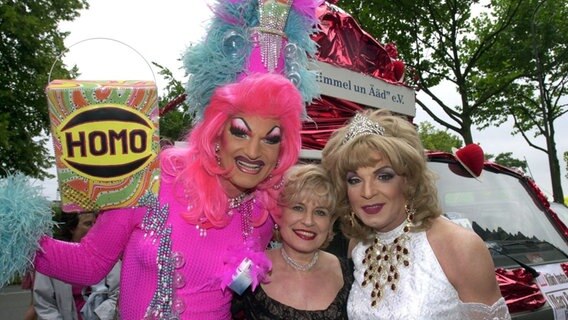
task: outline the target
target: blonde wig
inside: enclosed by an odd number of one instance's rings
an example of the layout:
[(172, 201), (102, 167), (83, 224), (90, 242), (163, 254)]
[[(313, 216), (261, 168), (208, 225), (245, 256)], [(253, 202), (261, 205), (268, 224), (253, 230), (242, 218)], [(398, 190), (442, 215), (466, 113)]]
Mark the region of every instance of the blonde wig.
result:
[(430, 227), (432, 219), (441, 215), (441, 211), (438, 200), (434, 174), (427, 166), (424, 150), (417, 132), (413, 124), (403, 117), (396, 116), (386, 110), (362, 111), (366, 124), (350, 124), (336, 131), (323, 149), (322, 162), (323, 167), (330, 172), (334, 185), (337, 190), (337, 208), (342, 230), (347, 237), (361, 241), (365, 241), (373, 238), (376, 230), (363, 224), (357, 217), (353, 217), (347, 194), (347, 173), (354, 172), (359, 168), (373, 166), (380, 160), (371, 156), (377, 153), (388, 159), (397, 175), (405, 178), (404, 196), (407, 200), (409, 206), (416, 210), (413, 221), (414, 225), (413, 230), (424, 230)]

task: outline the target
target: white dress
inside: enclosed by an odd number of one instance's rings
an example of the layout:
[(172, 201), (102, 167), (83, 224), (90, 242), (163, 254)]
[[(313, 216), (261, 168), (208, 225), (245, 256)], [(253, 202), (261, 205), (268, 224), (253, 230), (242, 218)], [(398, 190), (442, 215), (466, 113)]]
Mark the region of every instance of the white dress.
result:
[[(362, 263), (368, 244), (359, 243), (353, 250), (352, 255), (355, 268), (354, 275), (354, 282), (348, 300), (348, 311), (349, 319), (359, 319), (363, 320), (374, 319), (396, 320), (398, 319), (415, 320), (499, 319), (510, 319), (503, 297), (491, 307), (481, 304), (461, 303), (457, 292), (444, 273), (426, 237), (426, 232), (410, 232), (407, 245), (410, 264), (406, 267), (401, 265), (397, 267), (400, 277), (395, 292), (388, 288), (383, 289), (383, 296), (375, 307), (371, 307), (371, 289), (372, 285), (362, 286), (366, 268)], [(377, 233), (377, 237), (384, 243), (391, 244), (395, 238), (403, 233), (404, 224), (388, 233)]]

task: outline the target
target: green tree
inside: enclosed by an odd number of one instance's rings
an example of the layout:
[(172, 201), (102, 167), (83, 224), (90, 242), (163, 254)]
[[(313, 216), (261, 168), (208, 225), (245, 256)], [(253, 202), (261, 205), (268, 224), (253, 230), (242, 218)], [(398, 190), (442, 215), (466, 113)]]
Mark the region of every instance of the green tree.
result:
[(167, 68), (155, 62), (152, 63), (161, 70), (157, 73), (164, 77), (168, 82), (165, 89), (165, 93), (159, 97), (160, 112), (162, 115), (160, 118), (160, 138), (167, 143), (172, 143), (183, 139), (185, 134), (187, 134), (191, 128), (194, 116), (188, 113), (189, 107), (185, 99), (185, 91), (184, 87), (180, 81), (175, 79), (172, 72)]
[[(480, 116), (479, 109), (486, 101), (503, 90), (520, 75), (513, 72), (503, 73), (491, 87), (480, 87), (476, 81), (481, 77), (477, 66), (480, 60), (489, 53), (497, 38), (510, 27), (513, 18), (517, 15), (519, 3), (524, 0), (512, 0), (508, 10), (496, 11), (481, 6), (478, 0), (465, 0), (441, 1), (419, 0), (410, 1), (398, 0), (341, 0), (340, 5), (357, 19), (365, 30), (382, 43), (394, 42), (397, 46), (401, 59), (406, 62), (410, 76), (407, 81), (414, 85), (434, 102), (431, 106), (429, 101), (418, 96), (417, 103), (433, 120), (459, 134), (466, 144), (473, 143), (472, 130), (476, 117)], [(490, 11), (492, 20), (488, 21), (473, 12), (479, 9)], [(457, 105), (450, 97), (449, 91), (457, 92), (459, 99)], [(442, 83), (447, 89), (441, 93), (433, 88)], [(442, 114), (446, 115), (450, 120), (443, 120)]]
[[(514, 122), (513, 134), (521, 134), (529, 146), (547, 154), (554, 201), (562, 203), (563, 199), (560, 166), (555, 138), (555, 123), (568, 112), (566, 100), (568, 93), (568, 22), (565, 18), (568, 14), (568, 3), (563, 0), (524, 0), (510, 27), (498, 37), (496, 43), (479, 65), (483, 75), (479, 80), (480, 85), (488, 88), (494, 86), (498, 78), (505, 72), (523, 75), (498, 95), (491, 97), (482, 109), (484, 117), (480, 119), (483, 127), (502, 123), (512, 118)], [(516, 0), (497, 0), (492, 2), (496, 12), (504, 11)], [(539, 143), (534, 139), (538, 137), (544, 138), (544, 143)], [(487, 16), (487, 21), (492, 20)]]
[[(42, 179), (51, 175), (46, 171), (52, 166), (52, 159), (46, 146), (49, 129), (49, 121), (47, 105), (44, 89), (47, 85), (50, 68), (65, 49), (63, 41), (67, 34), (58, 30), (58, 22), (72, 20), (78, 16), (81, 9), (88, 8), (87, 0), (47, 0), (43, 1), (27, 0), (1, 0), (0, 5), (0, 84), (0, 178), (11, 172), (20, 171), (29, 176)], [(67, 70), (59, 62), (53, 69), (51, 78), (68, 78), (73, 76), (77, 69)]]
[[(501, 153), (497, 155), (493, 161), (501, 165), (511, 168), (517, 169), (522, 171), (525, 172), (527, 171), (528, 165), (526, 160), (522, 160), (512, 157), (512, 152), (504, 152), (506, 153)], [(488, 160), (492, 158), (494, 156), (492, 155), (485, 155)]]
[(419, 123), (418, 132), (425, 149), (435, 151), (440, 151), (451, 152), (453, 147), (460, 148), (462, 145), (462, 140), (457, 136), (449, 133), (447, 129), (444, 130), (435, 128), (431, 123), (425, 121)]

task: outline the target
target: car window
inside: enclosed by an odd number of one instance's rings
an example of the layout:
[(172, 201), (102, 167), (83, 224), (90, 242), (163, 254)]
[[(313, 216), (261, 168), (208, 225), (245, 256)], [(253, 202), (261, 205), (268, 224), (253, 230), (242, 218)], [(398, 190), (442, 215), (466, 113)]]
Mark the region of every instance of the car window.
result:
[(561, 235), (518, 178), (505, 174), (484, 170), (479, 180), (468, 175), (458, 163), (450, 162), (439, 162), (431, 161), (428, 166), (438, 174), (437, 184), (440, 202), (444, 213), (447, 217), (456, 222), (472, 229), (484, 240), (489, 243), (498, 243), (503, 246), (510, 247), (514, 244), (518, 247), (509, 251), (520, 255), (524, 263), (546, 263), (561, 256), (553, 254), (549, 255), (539, 251), (553, 250), (548, 246), (538, 246), (538, 242), (547, 242), (564, 252), (568, 252), (568, 246)]

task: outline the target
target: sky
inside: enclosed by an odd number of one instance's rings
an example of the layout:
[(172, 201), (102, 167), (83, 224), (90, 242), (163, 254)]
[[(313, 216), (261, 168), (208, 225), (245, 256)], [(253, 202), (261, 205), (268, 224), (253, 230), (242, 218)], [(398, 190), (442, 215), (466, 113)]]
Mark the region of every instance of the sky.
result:
[[(159, 69), (150, 64), (156, 62), (170, 69), (178, 80), (186, 81), (179, 59), (189, 45), (200, 40), (211, 14), (208, 6), (209, 0), (163, 0), (158, 2), (153, 0), (122, 0), (118, 1), (100, 0), (89, 0), (90, 9), (81, 11), (81, 16), (71, 22), (60, 23), (60, 30), (71, 32), (64, 42), (69, 51), (57, 63), (79, 66), (81, 76), (77, 79), (90, 80), (155, 80), (160, 91), (165, 87), (166, 81), (158, 75)], [(544, 193), (552, 193), (547, 155), (528, 146), (521, 136), (511, 136), (512, 123), (508, 123), (481, 131), (475, 130), (473, 134), (474, 140), (488, 153), (496, 155), (503, 152), (512, 152), (514, 157), (528, 162), (530, 173)], [(562, 153), (568, 149), (568, 115), (556, 121), (556, 140), (562, 174), (563, 192), (568, 195), (568, 181), (566, 177), (566, 164), (562, 159)], [(44, 194), (51, 199), (57, 199), (57, 183), (55, 179), (43, 181)], [(442, 86), (434, 89), (447, 99), (454, 99), (458, 105), (458, 97), (453, 88)], [(424, 111), (417, 107), (415, 122), (428, 121), (435, 124)], [(540, 146), (544, 146), (543, 140), (536, 140)], [(418, 98), (426, 98), (419, 93)]]

